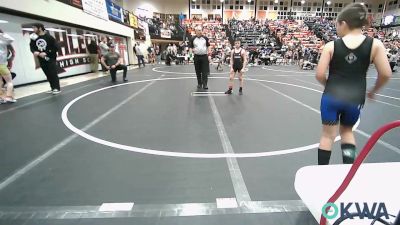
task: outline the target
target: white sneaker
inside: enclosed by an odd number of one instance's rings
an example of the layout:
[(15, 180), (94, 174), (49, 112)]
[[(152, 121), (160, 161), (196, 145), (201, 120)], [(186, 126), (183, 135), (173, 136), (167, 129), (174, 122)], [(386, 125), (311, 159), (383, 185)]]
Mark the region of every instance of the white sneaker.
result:
[(18, 101), (14, 98), (10, 97), (7, 97), (3, 99), (6, 103), (15, 103)]
[(53, 92), (53, 90), (49, 90), (44, 93), (48, 94), (52, 94)]
[(52, 92), (53, 95), (57, 95), (57, 94), (61, 93), (61, 90), (56, 89), (55, 88)]

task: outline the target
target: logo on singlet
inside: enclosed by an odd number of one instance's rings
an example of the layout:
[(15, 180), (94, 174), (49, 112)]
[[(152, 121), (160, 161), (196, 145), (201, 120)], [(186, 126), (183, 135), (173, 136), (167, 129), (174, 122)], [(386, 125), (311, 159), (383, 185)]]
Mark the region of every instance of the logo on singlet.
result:
[(346, 61), (350, 64), (352, 64), (358, 60), (356, 59), (358, 59), (354, 53), (351, 53), (345, 57)]

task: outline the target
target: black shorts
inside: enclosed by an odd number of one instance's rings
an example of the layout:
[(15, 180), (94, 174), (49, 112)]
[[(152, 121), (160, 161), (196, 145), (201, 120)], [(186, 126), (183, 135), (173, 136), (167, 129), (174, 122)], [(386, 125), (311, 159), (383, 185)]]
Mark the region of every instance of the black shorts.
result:
[(240, 72), (243, 68), (242, 64), (241, 66), (233, 66), (234, 73), (235, 72)]

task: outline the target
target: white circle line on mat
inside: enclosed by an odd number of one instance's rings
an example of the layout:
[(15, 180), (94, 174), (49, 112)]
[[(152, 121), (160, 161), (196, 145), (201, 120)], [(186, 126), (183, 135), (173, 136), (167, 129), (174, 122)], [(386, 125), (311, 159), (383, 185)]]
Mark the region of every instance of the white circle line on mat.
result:
[[(196, 79), (193, 77), (180, 77), (176, 78), (161, 78), (145, 80), (135, 81), (106, 87), (95, 90), (82, 95), (74, 99), (64, 107), (61, 117), (63, 122), (71, 131), (84, 138), (93, 142), (106, 146), (121, 150), (153, 155), (170, 157), (191, 158), (231, 158), (250, 158), (283, 155), (301, 152), (316, 149), (319, 145), (318, 143), (305, 146), (281, 150), (251, 153), (217, 153), (213, 154), (205, 153), (199, 153), (177, 152), (157, 150), (141, 148), (115, 143), (95, 137), (76, 127), (69, 121), (68, 112), (72, 105), (84, 98), (90, 95), (109, 89), (132, 84), (143, 83), (154, 81), (181, 80), (179, 79)], [(301, 88), (319, 93), (321, 93), (321, 91), (299, 85), (281, 82), (248, 78), (248, 80), (286, 85)], [(213, 79), (229, 79), (222, 77), (214, 77)], [(358, 127), (360, 121), (358, 121), (354, 128)], [(336, 137), (335, 141), (340, 140), (340, 137)]]

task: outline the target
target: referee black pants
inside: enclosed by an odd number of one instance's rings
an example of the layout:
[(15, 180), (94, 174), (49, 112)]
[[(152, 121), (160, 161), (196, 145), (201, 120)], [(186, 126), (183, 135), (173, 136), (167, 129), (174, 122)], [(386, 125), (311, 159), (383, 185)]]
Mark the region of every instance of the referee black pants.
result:
[(210, 72), (209, 62), (208, 59), (208, 55), (195, 55), (194, 57), (194, 61), (195, 69), (197, 77), (198, 83), (200, 85), (207, 86), (208, 80), (208, 76)]
[(40, 61), (40, 65), (43, 71), (46, 76), (51, 88), (51, 90), (56, 90), (54, 89), (60, 90), (60, 84), (58, 75), (57, 70), (57, 65), (55, 60), (52, 59), (48, 61), (41, 60), (43, 61)]

